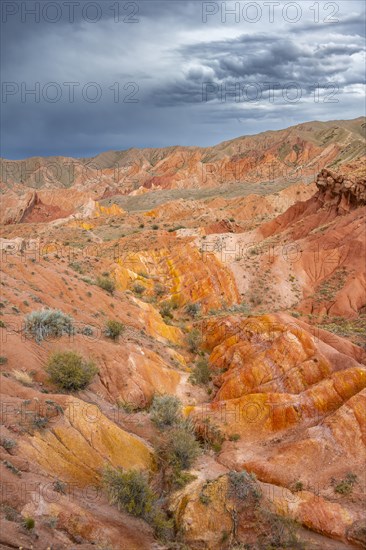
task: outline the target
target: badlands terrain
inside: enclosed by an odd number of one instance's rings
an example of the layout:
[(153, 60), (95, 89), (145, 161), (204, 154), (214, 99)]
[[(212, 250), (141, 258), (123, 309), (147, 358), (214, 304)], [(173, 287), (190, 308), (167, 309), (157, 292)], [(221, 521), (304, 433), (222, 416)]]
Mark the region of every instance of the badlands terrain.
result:
[[(1, 415), (0, 466), (2, 479), (0, 549), (70, 550), (305, 549), (339, 550), (366, 548), (366, 274), (365, 217), (366, 211), (365, 118), (348, 121), (310, 122), (279, 131), (239, 138), (209, 148), (181, 147), (104, 152), (92, 159), (34, 158), (21, 161), (1, 160), (1, 290), (0, 313), (1, 349)], [(67, 380), (58, 373), (71, 362), (74, 366)], [(86, 379), (76, 378), (81, 363)]]

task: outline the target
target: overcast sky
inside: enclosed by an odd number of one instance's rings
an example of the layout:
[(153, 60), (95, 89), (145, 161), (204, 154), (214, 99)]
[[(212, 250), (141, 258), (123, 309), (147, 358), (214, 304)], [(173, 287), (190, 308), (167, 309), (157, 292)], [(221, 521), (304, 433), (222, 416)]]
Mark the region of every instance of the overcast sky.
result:
[(355, 118), (364, 114), (365, 28), (365, 1), (315, 1), (202, 2), (198, 0), (128, 1), (105, 0), (101, 2), (68, 1), (8, 1), (2, 0), (2, 43), (1, 156), (11, 159), (49, 155), (92, 156), (104, 150), (177, 145), (211, 145), (242, 135), (282, 128), (305, 121)]

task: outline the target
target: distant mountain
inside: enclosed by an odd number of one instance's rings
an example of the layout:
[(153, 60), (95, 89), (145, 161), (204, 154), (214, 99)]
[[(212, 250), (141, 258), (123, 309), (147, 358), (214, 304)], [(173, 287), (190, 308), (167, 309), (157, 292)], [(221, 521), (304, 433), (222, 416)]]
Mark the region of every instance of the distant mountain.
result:
[(1, 187), (4, 193), (9, 188), (20, 195), (29, 188), (38, 189), (71, 188), (95, 190), (98, 195), (128, 194), (137, 190), (204, 188), (233, 183), (281, 180), (287, 178), (292, 182), (315, 179), (317, 173), (325, 166), (333, 169), (362, 155), (365, 149), (366, 118), (361, 117), (353, 120), (321, 122), (309, 122), (278, 131), (269, 131), (256, 135), (239, 137), (208, 148), (174, 146), (160, 149), (131, 149), (124, 151), (108, 151), (91, 158), (80, 159), (63, 157), (35, 157), (18, 161), (0, 160)]

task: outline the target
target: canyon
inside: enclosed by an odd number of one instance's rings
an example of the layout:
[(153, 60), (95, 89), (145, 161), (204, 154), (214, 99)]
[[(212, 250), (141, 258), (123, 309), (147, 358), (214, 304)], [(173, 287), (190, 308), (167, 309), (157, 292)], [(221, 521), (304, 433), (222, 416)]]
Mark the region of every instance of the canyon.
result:
[[(215, 550), (291, 548), (333, 550), (366, 548), (366, 260), (365, 223), (366, 217), (365, 118), (349, 121), (309, 122), (279, 131), (241, 137), (209, 148), (179, 147), (105, 152), (91, 159), (43, 158), (1, 161), (0, 251), (1, 255), (1, 413), (0, 466), (2, 482), (0, 548), (133, 550), (206, 549)], [(103, 483), (105, 469), (142, 473), (149, 482), (168, 527), (159, 529), (145, 518), (116, 505)], [(50, 377), (48, 367), (52, 354), (70, 351), (94, 363), (98, 371), (88, 385), (77, 390), (60, 389)], [(170, 465), (162, 461), (165, 438), (185, 428), (201, 449), (193, 462), (170, 487), (168, 476)], [(172, 395), (180, 402), (180, 425), (163, 429), (153, 420), (154, 401)], [(48, 312), (58, 312), (69, 328), (47, 335), (46, 325), (30, 325), (34, 311), (45, 318)], [(121, 334), (111, 337), (109, 321), (117, 322)]]

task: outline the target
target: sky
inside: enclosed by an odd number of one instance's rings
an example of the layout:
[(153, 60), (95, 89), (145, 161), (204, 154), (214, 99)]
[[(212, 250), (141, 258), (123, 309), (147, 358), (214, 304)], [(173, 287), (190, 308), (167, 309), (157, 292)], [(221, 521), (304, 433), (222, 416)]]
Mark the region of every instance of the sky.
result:
[(10, 160), (35, 156), (56, 156), (89, 157), (108, 150), (179, 145), (208, 146), (240, 136), (283, 128), (306, 121), (349, 119), (365, 115), (365, 2), (356, 0), (320, 1), (237, 1), (163, 0), (127, 1), (104, 0), (100, 2), (69, 0), (15, 1), (1, 0), (1, 156)]

